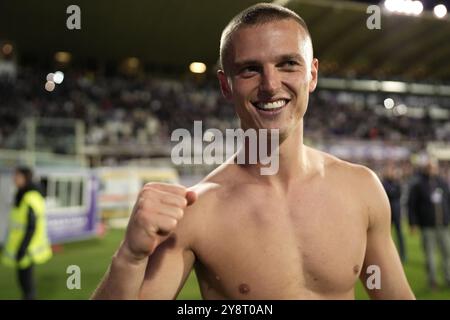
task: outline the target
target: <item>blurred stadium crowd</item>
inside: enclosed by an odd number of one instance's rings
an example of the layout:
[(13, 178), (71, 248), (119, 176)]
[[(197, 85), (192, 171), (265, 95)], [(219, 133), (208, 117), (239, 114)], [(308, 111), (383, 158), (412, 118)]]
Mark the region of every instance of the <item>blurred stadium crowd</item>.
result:
[[(0, 100), (2, 104), (0, 111), (0, 148), (22, 148), (20, 141), (11, 138), (25, 116), (83, 120), (86, 126), (85, 145), (142, 145), (151, 142), (166, 144), (170, 139), (171, 132), (177, 128), (192, 129), (194, 120), (203, 120), (203, 128), (216, 128), (223, 130), (239, 126), (232, 107), (222, 96), (216, 79), (204, 79), (200, 81), (194, 77), (176, 78), (162, 78), (149, 75), (138, 77), (128, 77), (118, 73), (112, 76), (105, 76), (99, 72), (72, 70), (65, 73), (65, 81), (52, 92), (47, 92), (44, 88), (45, 71), (25, 68), (19, 68), (16, 77), (6, 76), (0, 77)], [(341, 139), (352, 139), (391, 142), (411, 142), (423, 147), (423, 143), (430, 141), (450, 141), (450, 124), (447, 120), (450, 112), (440, 106), (450, 104), (450, 98), (438, 97), (388, 95), (381, 93), (360, 93), (319, 89), (311, 97), (309, 108), (305, 120), (305, 137), (313, 141), (319, 141)], [(388, 110), (382, 103), (388, 97), (393, 99), (400, 107)]]

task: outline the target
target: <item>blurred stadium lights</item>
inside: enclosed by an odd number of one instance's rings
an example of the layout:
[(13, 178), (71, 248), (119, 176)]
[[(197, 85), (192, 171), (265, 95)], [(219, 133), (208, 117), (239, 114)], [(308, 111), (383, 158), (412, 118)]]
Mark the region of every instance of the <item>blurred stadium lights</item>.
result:
[(329, 78), (323, 77), (318, 79), (318, 88), (338, 90), (348, 90), (372, 92), (402, 93), (406, 93), (422, 95), (431, 95), (450, 96), (450, 85), (435, 85), (419, 83), (411, 83), (396, 81), (361, 80), (351, 79)]
[(69, 63), (72, 57), (72, 56), (69, 52), (61, 51), (60, 51), (55, 53), (55, 59), (58, 63), (65, 64)]
[(405, 104), (400, 104), (393, 109), (394, 114), (399, 116), (404, 115), (408, 112), (408, 108), (407, 107)]
[(193, 73), (204, 73), (206, 70), (206, 65), (204, 63), (200, 62), (192, 62), (189, 67), (190, 71)]
[(5, 43), (2, 47), (2, 53), (6, 56), (12, 53), (13, 49), (13, 46), (9, 43)]
[(422, 3), (421, 1), (403, 0), (386, 0), (384, 3), (385, 8), (389, 11), (391, 12), (409, 15), (413, 15), (417, 16), (421, 14), (422, 13), (424, 8)]
[(63, 82), (64, 78), (64, 73), (60, 71), (56, 71), (55, 73), (48, 73), (46, 77), (46, 81), (45, 86), (44, 86), (47, 91), (51, 92), (55, 89), (56, 85), (56, 84), (60, 84)]
[(53, 82), (54, 77), (54, 73), (48, 73), (46, 77), (47, 82), (48, 81), (52, 81)]
[(350, 86), (355, 89), (354, 90), (373, 91), (378, 91), (378, 81), (374, 80), (350, 80)]
[(54, 73), (53, 80), (56, 84), (61, 84), (63, 82), (64, 78), (64, 73), (60, 71), (57, 71)]
[(406, 83), (398, 81), (382, 81), (381, 84), (381, 89), (382, 91), (391, 92), (403, 93), (407, 91), (406, 84)]
[(142, 65), (140, 59), (136, 57), (128, 57), (124, 59), (120, 65), (120, 68), (121, 72), (125, 74), (130, 76), (133, 75), (137, 75), (141, 70)]
[(127, 67), (130, 69), (137, 69), (139, 66), (140, 62), (138, 58), (134, 57), (128, 57), (125, 62)]
[(47, 92), (52, 92), (55, 88), (55, 83), (52, 81), (47, 81), (45, 84), (45, 90), (49, 91)]
[(446, 85), (440, 85), (439, 87), (438, 85), (438, 90), (440, 94), (446, 96), (444, 95), (450, 96), (450, 86)]
[(441, 4), (437, 5), (436, 5), (433, 10), (435, 16), (440, 19), (445, 17), (447, 14), (447, 9), (445, 5)]
[(433, 95), (434, 93), (434, 86), (429, 84), (424, 84), (412, 83), (410, 86), (412, 92), (413, 92), (416, 94)]
[(392, 98), (388, 98), (384, 100), (384, 105), (386, 109), (392, 109), (394, 107), (394, 103), (395, 104), (393, 99)]

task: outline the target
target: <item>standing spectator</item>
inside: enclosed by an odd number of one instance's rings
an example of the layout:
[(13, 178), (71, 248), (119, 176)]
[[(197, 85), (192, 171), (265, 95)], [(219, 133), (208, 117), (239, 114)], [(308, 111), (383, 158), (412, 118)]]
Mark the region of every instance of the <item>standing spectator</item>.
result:
[(382, 182), (389, 200), (391, 209), (391, 220), (395, 228), (396, 234), (399, 253), (401, 258), (402, 262), (406, 262), (406, 252), (404, 238), (401, 225), (401, 201), (400, 203), (401, 195), (401, 184), (399, 179), (398, 174), (393, 164), (389, 163), (386, 168)]
[(438, 163), (435, 159), (430, 159), (414, 181), (410, 189), (408, 201), (408, 209), (411, 228), (414, 231), (417, 225), (421, 230), (422, 239), (425, 255), (429, 285), (431, 289), (437, 289), (437, 278), (435, 260), (436, 245), (442, 257), (443, 267), (446, 284), (450, 287), (450, 235), (448, 227), (450, 216), (450, 198), (448, 185), (439, 175), (439, 168)]
[(47, 261), (51, 258), (52, 253), (47, 234), (45, 216), (45, 208), (44, 199), (41, 194), (33, 183), (33, 175), (31, 169), (24, 167), (20, 167), (15, 171), (14, 181), (17, 188), (14, 204), (10, 217), (9, 233), (2, 254), (2, 261), (5, 265), (12, 266), (17, 268), (19, 283), (25, 300), (32, 300), (36, 298), (36, 293), (33, 272), (34, 264), (39, 264)]

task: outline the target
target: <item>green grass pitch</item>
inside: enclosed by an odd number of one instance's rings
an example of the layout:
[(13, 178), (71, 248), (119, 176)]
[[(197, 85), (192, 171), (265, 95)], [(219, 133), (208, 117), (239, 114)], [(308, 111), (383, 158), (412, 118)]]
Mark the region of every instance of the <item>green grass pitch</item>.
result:
[[(112, 255), (122, 239), (124, 231), (116, 230), (110, 230), (103, 239), (95, 239), (64, 245), (61, 252), (56, 252), (52, 260), (47, 263), (36, 268), (36, 276), (38, 287), (38, 299), (88, 299), (104, 274)], [(420, 239), (418, 234), (407, 237), (408, 260), (405, 266), (406, 274), (415, 294), (418, 299), (450, 299), (450, 289), (443, 286), (434, 292), (430, 292), (427, 286), (423, 255), (420, 245)], [(20, 294), (17, 285), (16, 272), (12, 269), (0, 265), (0, 299), (20, 299)], [(194, 272), (192, 273), (177, 299), (201, 299)], [(81, 269), (81, 289), (68, 290), (66, 284), (68, 276), (66, 272), (68, 265), (78, 265)], [(356, 289), (356, 299), (369, 299), (364, 291), (362, 284), (358, 282)], [(441, 284), (444, 281), (441, 276)]]

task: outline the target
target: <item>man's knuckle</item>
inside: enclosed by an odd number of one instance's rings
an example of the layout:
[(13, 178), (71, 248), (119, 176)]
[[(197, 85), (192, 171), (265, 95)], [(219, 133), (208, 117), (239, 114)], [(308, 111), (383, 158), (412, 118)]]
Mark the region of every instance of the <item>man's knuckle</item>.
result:
[(149, 222), (149, 218), (146, 216), (144, 212), (140, 211), (141, 212), (138, 212), (135, 218), (136, 223), (140, 226), (143, 227), (145, 227)]
[(184, 214), (184, 210), (178, 208), (176, 211), (177, 219), (181, 219), (182, 218)]
[(185, 198), (179, 195), (176, 195), (171, 198), (171, 203), (172, 201), (173, 205), (179, 208), (183, 208), (187, 206), (187, 202)]
[(178, 223), (179, 222), (175, 219), (171, 218), (169, 218), (168, 224), (169, 222), (169, 227), (172, 229), (176, 227)]
[(156, 182), (149, 182), (145, 184), (144, 187), (145, 188), (150, 188), (154, 187), (158, 185)]
[(186, 198), (184, 197), (178, 197), (179, 201), (179, 204), (181, 208), (186, 208), (188, 203)]

